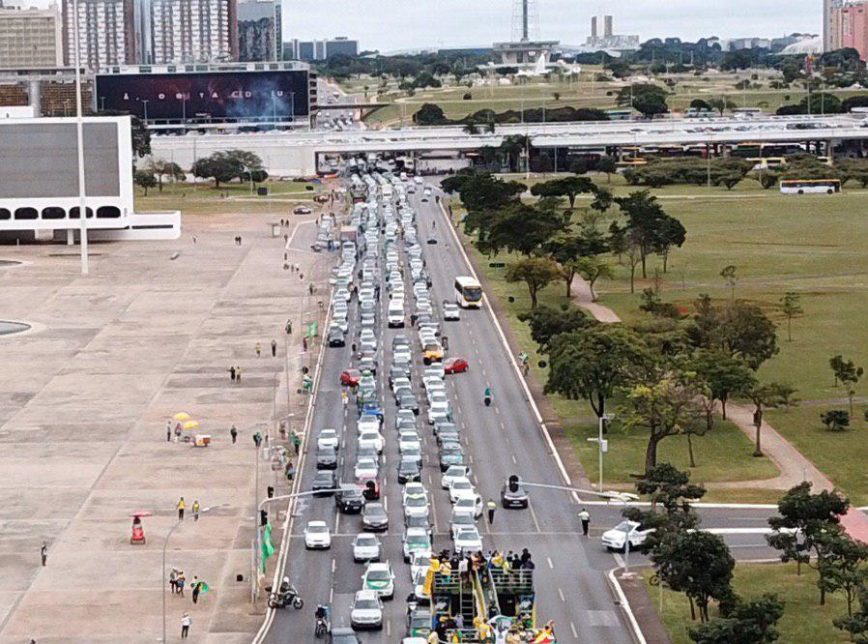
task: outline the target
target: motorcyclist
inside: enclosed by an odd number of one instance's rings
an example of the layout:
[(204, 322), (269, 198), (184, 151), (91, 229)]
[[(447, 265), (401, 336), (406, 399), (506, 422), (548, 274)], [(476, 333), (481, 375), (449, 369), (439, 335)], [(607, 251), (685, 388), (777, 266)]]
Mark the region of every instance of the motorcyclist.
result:
[(321, 623), (322, 624), (326, 633), (330, 630), (329, 617), (329, 607), (326, 605), (320, 604), (316, 606), (315, 613), (316, 627), (318, 631)]
[(486, 387), (484, 391), (484, 403), (486, 406), (490, 406), (492, 399), (492, 392), (490, 387)]

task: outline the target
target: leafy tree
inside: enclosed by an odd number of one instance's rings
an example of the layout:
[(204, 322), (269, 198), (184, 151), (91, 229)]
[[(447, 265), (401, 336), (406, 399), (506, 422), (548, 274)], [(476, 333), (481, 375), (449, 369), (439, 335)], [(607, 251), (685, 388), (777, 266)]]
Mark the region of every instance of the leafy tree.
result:
[(664, 212), (662, 207), (648, 190), (632, 192), (626, 197), (613, 198), (627, 218), (627, 227), (631, 241), (639, 251), (643, 279), (647, 277), (646, 259), (649, 254), (656, 252), (668, 254), (670, 246), (683, 244), (686, 234), (685, 230), (678, 220), (671, 217)]
[(650, 498), (652, 510), (656, 510), (658, 506), (662, 507), (667, 514), (671, 514), (688, 509), (690, 504), (699, 500), (707, 493), (702, 485), (690, 483), (690, 473), (679, 470), (667, 462), (656, 465), (645, 472), (643, 476), (636, 481), (636, 488), (637, 492)]
[[(799, 573), (802, 564), (810, 565), (819, 571), (824, 567), (829, 543), (823, 536), (842, 532), (839, 518), (849, 510), (850, 501), (835, 491), (822, 491), (816, 494), (811, 493), (812, 483), (804, 482), (788, 490), (778, 503), (778, 515), (769, 518), (768, 522), (773, 531), (766, 539), (771, 547), (781, 552), (780, 557), (782, 562), (797, 561)], [(819, 583), (821, 606), (825, 603), (826, 588)]]
[(570, 161), (569, 170), (572, 173), (576, 175), (582, 175), (588, 172), (588, 164), (586, 160), (582, 158), (575, 158)]
[(836, 387), (838, 382), (847, 387), (847, 393), (849, 401), (850, 417), (854, 415), (854, 405), (855, 387), (864, 373), (863, 367), (859, 366), (857, 367), (852, 360), (847, 361), (843, 360), (842, 356), (838, 355), (830, 359), (830, 364), (835, 376)]
[(753, 371), (740, 359), (720, 350), (711, 350), (705, 349), (698, 351), (693, 361), (693, 367), (699, 376), (707, 383), (712, 400), (718, 400), (721, 404), (722, 418), (726, 420), (726, 405), (730, 397), (744, 396), (756, 387), (757, 381)]
[(525, 152), (530, 153), (531, 148), (529, 136), (524, 135), (508, 135), (503, 138), (500, 147), (501, 152), (506, 156), (509, 167), (511, 171), (516, 172), (520, 170), (520, 159)]
[(158, 190), (162, 193), (163, 182), (163, 178), (166, 177), (176, 181), (186, 181), (186, 174), (178, 164), (161, 159), (152, 159), (148, 165), (148, 170), (153, 173), (157, 180)]
[(548, 352), (550, 365), (548, 378), (545, 388), (545, 393), (556, 393), (572, 400), (586, 399), (599, 420), (605, 415), (607, 401), (611, 399), (617, 389), (627, 385), (644, 365), (650, 361), (650, 356), (640, 336), (619, 325), (595, 325), (575, 332), (561, 334), (551, 339)]
[(663, 272), (666, 273), (668, 269), (668, 260), (670, 251), (673, 246), (680, 248), (686, 240), (686, 230), (679, 220), (670, 216), (666, 216), (660, 223), (658, 229), (658, 237), (655, 249), (663, 258)]
[(710, 104), (702, 99), (697, 98), (690, 101), (689, 107), (695, 110), (700, 110), (709, 111), (712, 109)]
[[(150, 131), (147, 127), (144, 121), (135, 115), (131, 115), (131, 138), (133, 154), (139, 158), (143, 158), (151, 154), (151, 140)], [(128, 115), (129, 112), (113, 110), (101, 110), (96, 113), (100, 116), (115, 116)]]
[(144, 196), (148, 196), (148, 189), (157, 186), (157, 179), (154, 174), (154, 173), (148, 170), (136, 170), (134, 176), (134, 180), (136, 184), (144, 189)]
[(262, 170), (262, 161), (253, 151), (233, 150), (215, 152), (210, 156), (199, 159), (193, 164), (192, 171), (194, 176), (202, 178), (213, 178), (215, 182), (215, 187), (219, 188), (221, 184), (237, 178), (241, 178), (245, 171), (251, 172)]
[(868, 568), (864, 567), (868, 559), (868, 545), (850, 538), (843, 532), (834, 531), (820, 534), (818, 538), (824, 542), (825, 555), (820, 564), (821, 568), (818, 584), (827, 593), (844, 592), (847, 603), (847, 618), (853, 618), (853, 605), (861, 588), (868, 582)]
[(590, 216), (585, 216), (578, 227), (560, 231), (543, 244), (543, 250), (560, 265), (566, 288), (565, 297), (570, 298), (573, 280), (579, 269), (579, 260), (584, 257), (605, 253), (609, 249), (602, 233), (596, 228), (597, 218)]
[(610, 183), (611, 179), (611, 174), (617, 173), (617, 160), (613, 157), (609, 156), (600, 157), (596, 167), (597, 171), (607, 174), (607, 183)]
[(859, 610), (850, 616), (837, 618), (833, 620), (834, 625), (838, 628), (849, 633), (851, 640), (857, 644), (868, 644), (868, 582), (863, 581), (857, 592), (860, 604)]
[(713, 599), (722, 599), (732, 595), (731, 582), (735, 561), (731, 555), (727, 546), (721, 537), (704, 531), (681, 531), (662, 541), (652, 554), (651, 558), (659, 576), (672, 590), (685, 593), (691, 602), (691, 607), (695, 604), (698, 609), (700, 620), (704, 623), (708, 621), (708, 604)]
[(480, 238), (478, 245), (481, 251), (496, 254), (505, 249), (528, 256), (549, 241), (562, 227), (562, 223), (543, 203), (536, 206), (517, 201), (502, 208), (493, 215), (487, 229), (487, 234), (484, 239)]
[(669, 112), (666, 100), (669, 94), (666, 89), (650, 83), (639, 83), (623, 87), (617, 94), (617, 105), (622, 106), (629, 105), (641, 113), (647, 118), (652, 118), (656, 115)]
[(538, 300), (538, 292), (560, 276), (560, 272), (555, 262), (548, 258), (536, 257), (526, 257), (509, 266), (505, 275), (506, 281), (511, 283), (524, 281), (527, 285), (531, 299), (531, 309), (536, 308)]
[(708, 388), (701, 380), (683, 372), (659, 370), (651, 373), (628, 389), (627, 396), (629, 405), (628, 416), (626, 423), (629, 428), (640, 428), (648, 431), (648, 440), (645, 459), (645, 471), (647, 472), (657, 464), (657, 454), (659, 443), (667, 437), (691, 432), (702, 433), (707, 427), (708, 417), (701, 400), (709, 395)]
[(596, 187), (590, 178), (584, 177), (572, 176), (559, 178), (548, 181), (535, 184), (531, 189), (531, 195), (538, 196), (567, 197), (570, 209), (574, 208), (577, 195), (583, 193), (597, 193)]
[(597, 302), (597, 295), (594, 289), (596, 282), (601, 278), (610, 279), (614, 279), (614, 273), (609, 263), (597, 256), (585, 256), (576, 260), (574, 265), (577, 271), (588, 284), (592, 302)]
[(761, 364), (778, 353), (775, 325), (757, 305), (743, 302), (734, 302), (723, 308), (718, 333), (721, 346), (733, 355), (741, 357), (752, 369), (757, 370)]
[(757, 383), (746, 395), (751, 400), (754, 405), (753, 423), (755, 428), (755, 445), (754, 456), (759, 457), (763, 456), (762, 448), (761, 433), (764, 411), (768, 408), (776, 408), (781, 405), (780, 389), (783, 386), (776, 383), (761, 384)]
[(721, 96), (720, 98), (714, 98), (709, 100), (709, 106), (713, 109), (717, 110), (722, 117), (726, 109), (730, 109), (730, 110), (735, 108), (737, 105), (730, 100)]
[(413, 116), (413, 121), (418, 125), (440, 125), (447, 122), (443, 109), (438, 105), (430, 103), (424, 103), (420, 108)]
[(541, 351), (547, 352), (553, 339), (561, 334), (570, 333), (586, 327), (594, 323), (581, 310), (575, 307), (567, 306), (559, 310), (546, 306), (538, 306), (530, 311), (519, 315), (519, 319), (528, 324), (531, 332), (531, 337), (539, 346)]
[(844, 431), (850, 426), (850, 414), (845, 410), (829, 410), (820, 415), (821, 420), (826, 427), (832, 431)]
[(715, 619), (690, 630), (689, 636), (695, 644), (771, 644), (778, 641), (779, 637), (776, 625), (784, 613), (784, 604), (774, 594), (764, 594), (761, 598), (747, 602), (737, 598), (733, 608), (722, 619)]
[(731, 291), (731, 300), (735, 299), (734, 295), (735, 287), (738, 281), (737, 272), (737, 267), (733, 265), (726, 265), (720, 272), (720, 276), (725, 280)]
[(803, 310), (800, 304), (800, 295), (794, 292), (787, 292), (780, 301), (782, 313), (783, 313), (787, 320), (787, 329), (788, 341), (792, 341), (791, 332), (791, 322), (793, 318), (802, 314)]

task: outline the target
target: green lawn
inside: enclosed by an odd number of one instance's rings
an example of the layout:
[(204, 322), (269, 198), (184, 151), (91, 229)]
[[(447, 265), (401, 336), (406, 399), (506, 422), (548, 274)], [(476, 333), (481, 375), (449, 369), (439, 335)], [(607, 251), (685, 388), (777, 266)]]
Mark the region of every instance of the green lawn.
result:
[[(315, 184), (298, 182), (269, 181), (262, 185), (269, 189), (269, 196), (261, 197), (251, 193), (249, 184), (232, 183), (221, 186), (219, 190), (213, 187), (213, 182), (194, 184), (190, 183), (164, 184), (162, 192), (155, 188), (149, 190), (147, 197), (141, 188), (136, 188), (136, 208), (143, 211), (179, 210), (183, 213), (232, 213), (242, 211), (268, 212), (275, 211), (289, 212), (296, 205), (302, 203), (312, 206), (311, 201), (319, 188)], [(307, 191), (307, 185), (316, 189)]]
[[(727, 423), (719, 423), (709, 435), (694, 438), (694, 451), (698, 467), (691, 470), (694, 481), (711, 483), (726, 481), (756, 480), (775, 477), (779, 470), (767, 459), (750, 457), (752, 446), (749, 440), (735, 427)], [(491, 268), (486, 258), (469, 246), (469, 252), (473, 254), (482, 266), (490, 287), (488, 294), (499, 299), (506, 311), (507, 319), (523, 349), (529, 353), (535, 376), (542, 382), (547, 378), (546, 371), (537, 365), (541, 357), (536, 353), (537, 345), (532, 341), (527, 325), (518, 320), (518, 315), (530, 308), (529, 294), (523, 284), (508, 284), (505, 279), (505, 269)], [(628, 432), (614, 422), (609, 435), (609, 451), (604, 460), (604, 485), (608, 488), (632, 489), (635, 474), (643, 471), (646, 437), (641, 431)], [(573, 401), (554, 395), (550, 399), (567, 433), (573, 439), (588, 477), (594, 482), (598, 479), (598, 460), (596, 446), (585, 439), (597, 435), (596, 418), (585, 401)], [(689, 464), (686, 437), (669, 437), (660, 444), (660, 460), (668, 460), (679, 467), (687, 469)], [(565, 286), (560, 282), (547, 287), (540, 295), (540, 303), (556, 307), (567, 301), (564, 296)], [(753, 489), (742, 491), (748, 500), (768, 502), (776, 500), (779, 495)], [(711, 490), (707, 498), (717, 500), (731, 500), (737, 492), (728, 490)], [(502, 253), (497, 259), (509, 263), (516, 258)], [(461, 209), (453, 206), (453, 210), (457, 216)]]
[[(733, 584), (734, 590), (746, 600), (767, 593), (776, 593), (785, 603), (784, 614), (778, 624), (781, 644), (830, 644), (849, 641), (844, 633), (833, 626), (832, 619), (846, 614), (846, 602), (842, 594), (829, 595), (825, 606), (819, 606), (815, 572), (803, 566), (802, 576), (796, 576), (796, 564), (754, 564), (740, 563), (735, 567)], [(689, 604), (684, 594), (649, 586), (648, 592), (659, 612), (662, 592), (662, 618), (674, 644), (690, 644), (688, 630), (699, 623), (690, 621)], [(643, 572), (647, 582), (653, 573), (650, 569)], [(710, 609), (712, 618), (716, 617), (716, 609)]]

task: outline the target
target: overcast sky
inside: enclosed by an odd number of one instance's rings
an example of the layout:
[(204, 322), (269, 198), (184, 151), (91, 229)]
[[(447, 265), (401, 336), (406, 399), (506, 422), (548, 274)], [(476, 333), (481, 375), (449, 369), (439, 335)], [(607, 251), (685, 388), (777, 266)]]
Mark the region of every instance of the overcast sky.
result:
[[(510, 40), (513, 0), (283, 0), (284, 24), (284, 40), (319, 38), (343, 35), (359, 39), (361, 48), (385, 51), (426, 47), (483, 46), (499, 40)], [(536, 0), (541, 38), (561, 41), (565, 44), (581, 44), (589, 34), (591, 15), (607, 13), (614, 16), (614, 31), (618, 34), (638, 34), (643, 41), (653, 37), (678, 36), (685, 40), (714, 35), (724, 38), (754, 36), (772, 37), (795, 32), (820, 33), (821, 0), (593, 0)]]

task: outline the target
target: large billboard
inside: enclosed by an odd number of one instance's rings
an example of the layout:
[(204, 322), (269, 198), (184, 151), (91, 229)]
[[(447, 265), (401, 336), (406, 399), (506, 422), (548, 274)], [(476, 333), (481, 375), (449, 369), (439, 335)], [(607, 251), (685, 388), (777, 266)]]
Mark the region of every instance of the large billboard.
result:
[(255, 120), (286, 119), (290, 117), (307, 117), (309, 113), (309, 97), (308, 70), (283, 70), (278, 71), (210, 72), (187, 73), (96, 75), (96, 98), (101, 109), (122, 111), (151, 120), (209, 119), (226, 120)]

